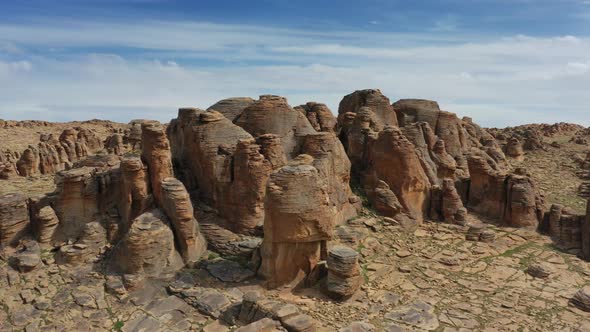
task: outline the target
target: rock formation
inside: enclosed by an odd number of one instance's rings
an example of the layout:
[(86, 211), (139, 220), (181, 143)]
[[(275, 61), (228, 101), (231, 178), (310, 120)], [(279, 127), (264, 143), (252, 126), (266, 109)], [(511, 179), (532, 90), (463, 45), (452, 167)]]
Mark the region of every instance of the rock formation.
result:
[(123, 159), (121, 163), (121, 191), (120, 204), (121, 226), (122, 224), (121, 234), (123, 234), (128, 230), (131, 221), (144, 212), (150, 204), (151, 196), (149, 185), (149, 181), (147, 169), (139, 157), (134, 157), (130, 156)]
[(45, 206), (38, 210), (34, 215), (32, 222), (33, 232), (35, 235), (38, 242), (42, 245), (46, 245), (50, 246), (54, 245), (56, 233), (57, 227), (58, 229), (59, 220), (55, 212), (51, 206)]
[(324, 104), (312, 102), (308, 102), (307, 104), (295, 107), (295, 109), (303, 113), (306, 117), (314, 129), (319, 132), (335, 132), (336, 130), (337, 120), (333, 115), (330, 109)]
[(404, 137), (398, 127), (388, 127), (379, 133), (377, 138), (369, 143), (368, 151), (367, 162), (370, 167), (367, 171), (367, 177), (384, 181), (388, 185), (399, 200), (404, 209), (416, 220), (421, 221), (428, 210), (428, 204), (430, 188), (430, 183), (426, 174), (421, 165), (420, 159), (413, 144)]
[(27, 199), (23, 194), (7, 194), (0, 196), (0, 247), (11, 246), (16, 245), (21, 238), (26, 235), (29, 230), (30, 224), (30, 220)]
[(350, 248), (342, 246), (335, 246), (329, 250), (327, 259), (328, 269), (328, 274), (326, 284), (326, 289), (328, 293), (331, 296), (337, 299), (345, 299), (350, 297), (360, 288), (361, 282), (360, 267), (358, 263), (358, 253)]
[(582, 225), (581, 231), (582, 249), (582, 256), (585, 260), (590, 261), (590, 199), (587, 206), (587, 208), (586, 215)]
[(207, 111), (216, 111), (224, 115), (228, 119), (233, 122), (237, 119), (244, 110), (246, 108), (254, 103), (255, 101), (254, 99), (247, 97), (233, 97), (235, 98), (230, 98), (219, 101), (213, 105), (208, 108)]
[(178, 244), (180, 253), (186, 263), (194, 263), (199, 260), (206, 250), (206, 244), (205, 240), (201, 234), (195, 217), (190, 197), (183, 184), (175, 178), (165, 178), (162, 183), (162, 190), (163, 210), (170, 220), (173, 227), (177, 245)]
[(163, 126), (156, 122), (146, 122), (142, 124), (142, 158), (148, 167), (153, 196), (156, 204), (162, 207), (162, 191), (161, 186), (164, 179), (173, 176), (173, 172), (171, 154), (169, 142), (165, 130)]
[(169, 276), (184, 265), (180, 254), (175, 250), (174, 243), (174, 236), (166, 217), (160, 210), (156, 209), (144, 213), (135, 219), (132, 223), (128, 233), (122, 239), (113, 250), (110, 267), (115, 272), (123, 274), (129, 274), (148, 277), (162, 277)]
[(300, 112), (292, 108), (284, 97), (265, 95), (246, 108), (239, 117), (235, 120), (235, 124), (241, 127), (254, 137), (266, 134), (273, 134), (278, 135), (284, 150), (288, 158), (292, 158), (298, 155), (304, 136), (315, 133), (315, 130), (305, 116)]
[[(315, 266), (321, 259), (321, 250), (325, 241), (330, 240), (332, 236), (336, 213), (335, 209), (330, 208), (327, 184), (313, 165), (313, 157), (306, 155), (300, 155), (287, 165), (272, 173), (267, 188), (265, 207), (264, 237), (262, 249), (262, 264), (259, 273), (266, 278), (270, 287), (278, 287), (298, 280), (312, 271)], [(301, 196), (302, 191), (307, 194)]]

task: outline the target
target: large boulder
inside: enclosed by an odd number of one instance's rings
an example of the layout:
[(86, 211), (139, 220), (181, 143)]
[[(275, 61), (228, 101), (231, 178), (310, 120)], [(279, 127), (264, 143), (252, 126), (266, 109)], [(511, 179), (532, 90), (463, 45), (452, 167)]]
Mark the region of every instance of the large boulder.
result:
[(335, 223), (336, 211), (330, 207), (330, 202), (327, 184), (313, 164), (314, 159), (308, 155), (300, 155), (288, 165), (281, 168), (272, 174), (267, 187), (265, 210), (264, 235), (262, 250), (262, 264), (259, 273), (267, 279), (269, 287), (277, 287), (299, 280), (312, 271), (315, 266), (320, 260), (322, 243), (331, 239)]
[(18, 193), (0, 195), (0, 247), (7, 246), (15, 246), (19, 241), (30, 229), (30, 218), (27, 198), (23, 195)]
[(308, 102), (307, 104), (295, 107), (295, 109), (303, 113), (306, 117), (314, 129), (319, 132), (336, 132), (337, 120), (334, 116), (329, 108), (324, 104), (312, 102)]
[(174, 238), (173, 232), (165, 215), (161, 210), (155, 209), (146, 212), (134, 220), (129, 231), (117, 245), (113, 249), (112, 255), (109, 267), (113, 272), (136, 275), (144, 277), (163, 277), (170, 276), (175, 272), (184, 266), (181, 256), (175, 249)]
[(185, 263), (194, 263), (199, 260), (206, 250), (207, 246), (206, 242), (199, 229), (198, 223), (194, 216), (193, 208), (190, 197), (183, 184), (175, 178), (166, 178), (162, 183), (162, 189), (163, 209), (171, 222), (179, 249)]
[(162, 206), (161, 189), (162, 181), (166, 178), (173, 176), (173, 172), (170, 145), (164, 128), (159, 122), (146, 122), (142, 124), (142, 158), (148, 168), (152, 190), (155, 202), (158, 206)]

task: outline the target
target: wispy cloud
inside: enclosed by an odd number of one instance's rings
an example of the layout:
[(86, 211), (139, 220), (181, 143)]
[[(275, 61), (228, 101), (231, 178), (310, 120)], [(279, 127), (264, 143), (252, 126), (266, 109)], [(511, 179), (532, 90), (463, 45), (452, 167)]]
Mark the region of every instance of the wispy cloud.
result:
[(219, 24), (199, 22), (148, 22), (144, 24), (113, 22), (47, 22), (34, 25), (0, 24), (0, 45), (11, 45), (13, 52), (0, 48), (0, 118), (44, 118), (52, 120), (64, 120), (100, 117), (124, 121), (141, 116), (166, 121), (175, 116), (177, 107), (189, 106), (207, 107), (219, 99), (231, 96), (255, 96), (266, 93), (286, 95), (294, 106), (312, 100), (326, 103), (335, 111), (342, 96), (356, 89), (380, 88), (393, 100), (411, 97), (436, 99), (448, 110), (473, 117), (484, 125), (495, 126), (532, 122), (574, 121), (589, 125), (590, 94), (586, 92), (590, 83), (590, 39), (580, 36), (535, 37), (515, 36), (505, 38), (463, 34), (449, 29), (430, 33), (398, 34), (369, 31), (314, 31), (263, 26)]

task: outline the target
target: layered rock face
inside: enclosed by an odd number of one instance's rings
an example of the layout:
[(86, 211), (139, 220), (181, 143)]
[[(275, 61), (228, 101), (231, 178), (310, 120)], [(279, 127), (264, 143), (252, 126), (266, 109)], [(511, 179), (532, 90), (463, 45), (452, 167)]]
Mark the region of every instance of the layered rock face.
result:
[(361, 108), (366, 107), (370, 109), (375, 116), (374, 120), (378, 126), (383, 127), (388, 125), (397, 126), (398, 122), (396, 114), (394, 111), (389, 99), (382, 94), (380, 90), (372, 89), (364, 90), (356, 91), (344, 97), (340, 103), (338, 113), (338, 122), (345, 131), (346, 129), (342, 124), (346, 123), (348, 118), (353, 114), (357, 113)]
[[(168, 129), (176, 172), (189, 191), (201, 201), (217, 210), (220, 218), (219, 224), (235, 232), (249, 234), (262, 225), (264, 218), (264, 198), (266, 190), (266, 184), (272, 171), (284, 166), (294, 155), (305, 153), (315, 156), (315, 165), (329, 183), (331, 205), (337, 209), (339, 214), (338, 220), (342, 221), (356, 215), (356, 209), (350, 201), (353, 196), (349, 186), (350, 172), (350, 163), (339, 141), (333, 132), (317, 132), (311, 125), (302, 111), (298, 111), (290, 107), (285, 98), (274, 96), (262, 96), (259, 100), (252, 103), (242, 111), (234, 124), (220, 113), (216, 111), (204, 111), (197, 109), (180, 109), (178, 118), (172, 121)], [(313, 114), (322, 114), (320, 123), (327, 123), (329, 118), (325, 113), (330, 111), (323, 105), (308, 102)]]
[(547, 212), (545, 212), (543, 223), (540, 228), (544, 232), (552, 237), (557, 245), (565, 249), (584, 249), (584, 242), (589, 240), (588, 234), (584, 233), (586, 225), (585, 220), (586, 216), (573, 213), (567, 208), (558, 204), (553, 204)]
[(327, 289), (328, 294), (333, 297), (340, 300), (351, 297), (360, 288), (361, 282), (360, 267), (358, 261), (358, 253), (354, 250), (350, 248), (342, 246), (335, 246), (329, 250), (327, 261), (328, 264)]
[(162, 277), (169, 276), (184, 265), (180, 254), (175, 250), (174, 243), (174, 234), (170, 227), (167, 218), (161, 211), (156, 209), (146, 212), (135, 219), (132, 223), (129, 231), (117, 245), (113, 250), (110, 268), (115, 272), (123, 274), (130, 274), (151, 277)]
[(313, 157), (306, 155), (301, 155), (288, 165), (281, 168), (273, 173), (268, 184), (265, 208), (264, 237), (262, 249), (262, 265), (259, 271), (268, 281), (270, 287), (277, 287), (299, 280), (312, 271), (315, 266), (321, 259), (322, 243), (331, 239), (335, 221), (336, 213), (335, 209), (330, 207), (327, 184), (313, 165)]
[(295, 109), (303, 113), (306, 117), (314, 129), (319, 132), (335, 132), (336, 130), (337, 121), (328, 107), (324, 104), (312, 102), (308, 102), (307, 104), (295, 107)]
[(148, 167), (149, 171), (150, 181), (155, 202), (158, 206), (162, 206), (162, 183), (164, 179), (173, 176), (172, 160), (170, 146), (164, 127), (160, 124), (156, 122), (148, 122), (142, 124), (142, 158)]
[(297, 157), (304, 136), (315, 133), (315, 130), (305, 116), (300, 112), (292, 108), (284, 97), (264, 95), (257, 101), (245, 109), (234, 122), (255, 137), (266, 134), (274, 134), (279, 136), (283, 149), (289, 158)]
[(388, 127), (379, 133), (378, 137), (373, 141), (369, 143), (368, 163), (371, 167), (366, 176), (372, 178), (381, 180), (387, 183), (406, 211), (413, 217), (418, 220), (422, 220), (428, 207), (430, 184), (428, 178), (421, 165), (420, 159), (413, 144), (406, 139), (397, 127)]
[(21, 238), (26, 235), (29, 230), (30, 224), (29, 210), (28, 205), (27, 198), (21, 194), (8, 194), (0, 196), (0, 247), (16, 245)]
[[(342, 100), (338, 117), (339, 136), (352, 163), (352, 174), (360, 178), (362, 186), (373, 206), (379, 212), (392, 217), (400, 213), (406, 213), (419, 222), (426, 217), (454, 222), (463, 223), (465, 214), (464, 203), (478, 212), (490, 215), (515, 227), (534, 226), (541, 218), (541, 205), (539, 193), (529, 177), (510, 174), (504, 153), (492, 135), (474, 123), (468, 118), (460, 119), (454, 114), (440, 110), (437, 102), (415, 99), (404, 99), (393, 104), (391, 108), (383, 108), (384, 97), (374, 89), (371, 98), (381, 101), (366, 105), (359, 102), (367, 91), (356, 91)], [(387, 112), (395, 112), (399, 127), (387, 126)], [(523, 154), (513, 148), (510, 154), (519, 159)], [(509, 178), (515, 183), (508, 183)], [(398, 201), (402, 208), (397, 207)]]
[(143, 163), (139, 157), (130, 157), (123, 158), (121, 165), (121, 187), (120, 210), (122, 231), (123, 235), (129, 227), (132, 220), (139, 216), (150, 206), (151, 200), (151, 194), (149, 186), (149, 178), (147, 168)]
[(249, 232), (263, 222), (263, 202), (266, 183), (271, 171), (271, 164), (260, 152), (260, 147), (248, 133), (217, 112), (207, 112), (195, 109), (180, 109), (178, 119), (171, 121), (168, 132), (172, 142), (175, 163), (180, 170), (181, 178), (189, 190), (197, 189), (199, 199), (215, 208), (227, 222), (227, 227), (237, 232)]
[(254, 103), (255, 101), (254, 99), (247, 97), (234, 97), (232, 98), (224, 99), (216, 103), (208, 108), (207, 111), (216, 111), (222, 114), (231, 121), (235, 121), (246, 108)]
[(194, 263), (199, 260), (206, 250), (206, 242), (199, 230), (197, 222), (194, 216), (193, 208), (190, 197), (183, 184), (177, 178), (166, 178), (162, 183), (162, 189), (163, 209), (170, 220), (172, 224), (181, 255), (186, 263)]

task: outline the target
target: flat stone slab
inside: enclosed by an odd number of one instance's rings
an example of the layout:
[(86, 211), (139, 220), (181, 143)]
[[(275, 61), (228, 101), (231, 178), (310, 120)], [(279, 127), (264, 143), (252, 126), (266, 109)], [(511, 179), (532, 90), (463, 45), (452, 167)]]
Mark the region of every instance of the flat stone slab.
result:
[(254, 276), (255, 274), (254, 272), (241, 266), (239, 263), (233, 261), (222, 259), (218, 259), (208, 264), (206, 268), (209, 273), (218, 279), (225, 282), (241, 282), (245, 280)]

